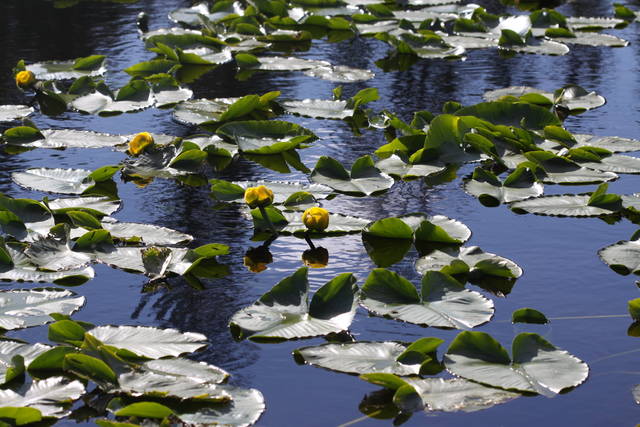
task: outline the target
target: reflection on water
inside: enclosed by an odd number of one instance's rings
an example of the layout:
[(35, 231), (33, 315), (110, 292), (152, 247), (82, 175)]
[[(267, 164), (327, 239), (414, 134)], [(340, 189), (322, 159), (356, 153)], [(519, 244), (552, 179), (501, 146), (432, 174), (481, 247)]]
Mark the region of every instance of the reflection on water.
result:
[[(296, 365), (289, 353), (299, 346), (321, 343), (320, 339), (267, 346), (233, 341), (226, 324), (234, 312), (247, 305), (302, 265), (302, 254), (309, 248), (302, 238), (282, 236), (268, 246), (274, 260), (258, 275), (243, 266), (243, 254), (260, 243), (251, 241), (251, 225), (238, 206), (215, 210), (206, 187), (195, 188), (157, 179), (142, 190), (131, 183), (118, 184), (125, 208), (115, 216), (122, 220), (150, 222), (195, 235), (194, 245), (217, 242), (229, 245), (232, 253), (219, 261), (230, 265), (231, 274), (225, 278), (205, 281), (206, 290), (194, 290), (181, 279), (170, 279), (168, 287), (142, 294), (144, 278), (99, 266), (94, 280), (76, 290), (88, 298), (88, 305), (76, 317), (97, 323), (150, 324), (205, 333), (212, 345), (195, 356), (231, 371), (233, 381), (256, 387), (265, 393), (268, 408), (260, 425), (332, 426), (361, 417), (358, 406), (364, 395), (376, 389), (356, 378)], [(526, 270), (507, 298), (496, 298), (495, 320), (480, 328), (507, 344), (517, 332), (508, 324), (513, 309), (532, 306), (550, 317), (624, 314), (627, 300), (638, 296), (632, 280), (613, 273), (597, 259), (597, 249), (630, 236), (635, 227), (626, 222), (610, 226), (601, 221), (518, 216), (503, 208), (485, 208), (461, 191), (459, 180), (430, 187), (421, 180), (398, 183), (382, 197), (351, 198), (339, 196), (322, 204), (331, 211), (373, 219), (413, 212), (447, 215), (468, 224), (474, 234), (470, 243), (514, 260)], [(637, 137), (639, 81), (636, 70), (639, 56), (637, 26), (615, 33), (633, 42), (627, 49), (614, 49), (573, 46), (570, 54), (563, 57), (520, 55), (506, 59), (493, 50), (469, 51), (466, 61), (420, 61), (406, 71), (383, 73), (374, 63), (387, 54), (387, 46), (371, 38), (316, 44), (302, 57), (375, 70), (376, 79), (344, 87), (346, 97), (366, 87), (377, 87), (382, 98), (371, 107), (391, 110), (407, 121), (415, 110), (439, 111), (445, 101), (454, 100), (467, 104), (478, 103), (486, 90), (513, 85), (528, 85), (550, 90), (571, 83), (597, 91), (608, 99), (607, 106), (566, 121), (569, 129), (583, 133)], [(122, 86), (129, 78), (121, 69), (152, 56), (138, 39), (134, 17), (144, 9), (152, 29), (167, 25), (166, 12), (190, 1), (145, 0), (129, 5), (88, 2), (74, 8), (55, 10), (47, 2), (36, 0), (6, 0), (0, 3), (0, 104), (25, 102), (9, 77), (16, 60), (66, 59), (95, 53), (108, 55), (108, 83)], [(606, 357), (638, 348), (639, 342), (627, 335), (628, 318), (553, 321), (544, 336), (588, 362), (593, 359), (591, 380), (575, 391), (555, 399), (523, 398), (483, 412), (429, 417), (429, 425), (511, 425), (516, 416), (522, 425), (553, 424), (611, 425), (628, 424), (638, 415), (629, 390), (639, 379), (619, 372), (635, 370), (636, 356)], [(334, 84), (293, 73), (259, 73), (246, 82), (235, 81), (233, 65), (216, 67), (191, 86), (197, 97), (224, 97), (280, 90), (283, 98), (329, 97)], [(30, 167), (52, 166), (93, 168), (121, 161), (122, 154), (101, 150), (37, 150), (17, 156), (0, 155), (0, 191), (15, 196), (42, 197), (41, 193), (25, 192), (10, 181), (10, 173)], [(103, 119), (69, 112), (56, 119), (35, 114), (32, 118), (39, 127), (68, 127), (127, 134), (144, 130), (182, 136), (197, 131), (172, 122), (169, 111), (153, 110)], [(316, 132), (322, 138), (300, 154), (310, 169), (321, 155), (329, 155), (349, 164), (385, 142), (380, 132), (366, 131), (356, 138), (344, 122), (285, 117)], [(331, 257), (326, 268), (309, 270), (313, 290), (338, 274), (353, 271), (362, 283), (373, 266), (358, 234), (313, 242), (327, 249)], [(369, 316), (360, 310), (351, 331), (360, 340), (394, 339), (412, 341), (421, 336), (438, 336), (450, 342), (456, 332), (427, 329)], [(216, 176), (230, 180), (284, 179), (256, 163), (240, 159)], [(611, 1), (570, 1), (559, 10), (574, 15), (611, 15)], [(414, 249), (392, 269), (416, 283), (420, 280), (412, 265), (418, 255)], [(638, 178), (626, 176), (611, 185), (615, 193), (637, 192)], [(496, 12), (505, 9), (495, 1), (477, 2)], [(405, 425), (423, 425), (425, 417), (418, 413)], [(389, 421), (363, 420), (358, 425), (390, 425)], [(25, 334), (29, 339), (45, 339), (36, 329)], [(303, 174), (293, 170), (288, 179), (307, 180)], [(549, 194), (567, 192), (565, 188), (547, 186)], [(462, 167), (458, 176), (471, 172), (472, 166)]]

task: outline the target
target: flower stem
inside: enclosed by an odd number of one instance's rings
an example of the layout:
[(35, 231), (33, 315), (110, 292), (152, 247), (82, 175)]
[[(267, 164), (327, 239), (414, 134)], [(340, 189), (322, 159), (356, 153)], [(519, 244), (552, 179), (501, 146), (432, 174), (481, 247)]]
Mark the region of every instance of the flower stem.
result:
[(311, 250), (315, 250), (316, 248), (309, 235), (309, 231), (307, 230), (304, 235), (304, 237), (309, 246), (310, 246)]

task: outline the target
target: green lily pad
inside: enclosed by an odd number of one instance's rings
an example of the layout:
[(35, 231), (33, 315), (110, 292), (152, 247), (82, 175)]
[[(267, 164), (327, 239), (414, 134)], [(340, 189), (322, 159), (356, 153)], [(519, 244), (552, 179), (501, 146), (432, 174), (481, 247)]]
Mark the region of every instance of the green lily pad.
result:
[(87, 331), (91, 335), (106, 345), (130, 351), (140, 356), (155, 359), (170, 356), (176, 357), (182, 354), (194, 352), (207, 345), (206, 338), (203, 334), (191, 332), (181, 332), (175, 329), (162, 329), (144, 326), (112, 326), (108, 325), (96, 327)]
[(374, 314), (423, 326), (442, 328), (467, 329), (483, 324), (489, 321), (493, 315), (494, 307), (492, 302), (476, 292), (465, 289), (463, 285), (449, 275), (433, 271), (426, 273), (422, 281), (422, 291), (420, 296), (412, 283), (396, 273), (383, 269), (374, 269), (367, 279), (361, 292), (360, 304)]
[(356, 160), (353, 164), (350, 173), (345, 169), (340, 162), (330, 157), (322, 156), (318, 161), (311, 175), (311, 179), (318, 183), (326, 185), (339, 192), (357, 196), (371, 195), (384, 192), (390, 188), (394, 183), (393, 178), (377, 169), (369, 156), (364, 156)]
[(231, 401), (227, 403), (208, 404), (189, 408), (180, 408), (177, 412), (176, 416), (183, 422), (188, 424), (203, 425), (223, 425), (233, 427), (244, 427), (252, 425), (256, 423), (265, 409), (265, 403), (263, 395), (257, 389), (248, 389), (237, 387), (225, 386), (225, 391), (231, 395)]
[(632, 273), (635, 274), (640, 274), (640, 241), (634, 240), (629, 241), (621, 241), (597, 251), (599, 256), (611, 269), (620, 274), (627, 275)]
[(37, 79), (42, 80), (54, 80), (75, 79), (86, 76), (100, 76), (106, 72), (106, 68), (104, 64), (106, 57), (102, 55), (95, 55), (68, 61), (50, 61), (31, 64), (27, 65), (26, 69), (34, 73)]
[(51, 349), (51, 347), (40, 343), (32, 344), (25, 344), (13, 341), (4, 340), (6, 341), (0, 341), (0, 384), (5, 384), (7, 371), (14, 365), (12, 361), (16, 356), (20, 356), (23, 360), (25, 365), (28, 365), (40, 355)]
[(55, 313), (70, 315), (82, 307), (85, 302), (85, 298), (65, 289), (47, 288), (36, 288), (31, 290), (20, 289), (0, 291), (0, 328), (8, 330), (18, 329), (41, 325), (54, 321), (50, 314)]
[(512, 360), (504, 348), (487, 333), (466, 331), (460, 333), (451, 344), (444, 358), (445, 367), (455, 375), (484, 384), (505, 389), (542, 394), (551, 397), (568, 388), (576, 387), (586, 380), (589, 369), (586, 363), (565, 351), (558, 349), (537, 334), (522, 333), (515, 337), (512, 346)]
[(353, 275), (349, 273), (342, 274), (333, 279), (317, 290), (309, 304), (308, 300), (309, 284), (307, 278), (307, 268), (303, 267), (292, 275), (284, 279), (252, 305), (241, 310), (232, 317), (229, 324), (233, 336), (237, 339), (248, 338), (255, 341), (277, 341), (327, 335), (347, 330), (353, 319), (357, 307), (356, 294), (358, 290)]
[(281, 102), (282, 107), (289, 113), (296, 115), (321, 119), (329, 119), (342, 120), (354, 115), (354, 109), (348, 107), (347, 101), (339, 100), (309, 99), (291, 100)]
[(483, 205), (488, 206), (496, 206), (502, 203), (511, 203), (517, 201), (524, 200), (542, 195), (544, 189), (543, 185), (535, 180), (535, 177), (530, 170), (522, 168), (517, 169), (504, 180), (506, 181), (501, 181), (492, 173), (481, 168), (477, 168), (470, 179), (466, 179), (464, 183), (464, 188), (466, 192), (478, 198)]
[(10, 389), (0, 390), (0, 400), (5, 407), (29, 407), (39, 410), (43, 416), (61, 418), (69, 414), (68, 403), (80, 398), (85, 393), (85, 387), (80, 381), (72, 381), (63, 377), (52, 377), (46, 379), (33, 381), (28, 388), (26, 387), (17, 392)]
[(471, 246), (457, 249), (450, 249), (446, 251), (437, 250), (430, 254), (420, 258), (415, 262), (415, 267), (418, 272), (423, 275), (432, 271), (439, 271), (450, 275), (467, 274), (471, 277), (478, 276), (493, 276), (512, 279), (519, 278), (522, 274), (522, 270), (517, 264), (510, 260), (491, 253), (484, 252), (478, 246)]
[(510, 208), (517, 213), (532, 213), (537, 215), (541, 215), (565, 217), (595, 217), (612, 214), (618, 212), (622, 206), (602, 206), (588, 205), (591, 194), (565, 194), (563, 195), (550, 195), (513, 203)]
[(427, 411), (454, 412), (473, 412), (486, 409), (491, 407), (518, 398), (520, 394), (486, 386), (460, 378), (445, 379), (441, 378), (400, 378), (391, 374), (363, 374), (360, 378), (371, 383), (389, 388), (394, 391), (393, 402), (398, 409), (407, 412), (423, 410)]
[(371, 70), (360, 69), (342, 65), (332, 65), (330, 66), (321, 66), (312, 68), (304, 71), (304, 74), (311, 77), (319, 78), (323, 80), (327, 80), (333, 82), (344, 83), (363, 82), (372, 79), (375, 75)]
[(7, 122), (22, 119), (28, 116), (35, 111), (32, 107), (24, 105), (0, 105), (0, 122)]
[(238, 145), (240, 151), (255, 154), (275, 154), (298, 148), (301, 144), (312, 142), (318, 138), (310, 131), (301, 126), (293, 123), (281, 121), (236, 121), (221, 126), (217, 131), (218, 134), (234, 142)]
[(392, 155), (375, 163), (375, 167), (388, 175), (405, 180), (411, 180), (426, 177), (440, 173), (446, 169), (445, 165), (441, 164), (437, 161), (421, 163), (412, 163), (407, 159), (393, 153)]
[(328, 343), (316, 346), (300, 348), (294, 351), (294, 358), (299, 362), (335, 371), (353, 374), (378, 373), (390, 373), (401, 376), (414, 375), (420, 375), (422, 364), (431, 362), (437, 348), (444, 341), (437, 338), (423, 338), (411, 344), (390, 341), (379, 342)]

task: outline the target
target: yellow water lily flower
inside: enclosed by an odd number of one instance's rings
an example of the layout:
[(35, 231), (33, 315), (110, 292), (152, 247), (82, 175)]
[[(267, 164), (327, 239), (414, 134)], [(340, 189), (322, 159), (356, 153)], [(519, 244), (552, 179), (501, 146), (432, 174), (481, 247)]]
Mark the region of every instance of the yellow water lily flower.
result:
[(257, 187), (250, 187), (245, 190), (244, 197), (245, 202), (253, 209), (259, 207), (264, 207), (268, 206), (272, 204), (274, 199), (274, 194), (267, 186), (261, 185)]
[(15, 77), (16, 85), (21, 88), (24, 89), (31, 87), (37, 80), (34, 73), (30, 71), (26, 70), (25, 71), (21, 71), (17, 73)]
[(154, 138), (150, 133), (146, 132), (141, 132), (136, 135), (129, 141), (128, 148), (129, 153), (134, 156), (138, 156), (140, 154), (149, 146), (154, 145)]
[(322, 247), (317, 247), (317, 248), (305, 250), (302, 255), (302, 260), (305, 266), (313, 268), (323, 268), (327, 266), (329, 261), (329, 254), (328, 250)]
[(313, 207), (304, 211), (302, 217), (302, 221), (305, 226), (310, 230), (317, 231), (324, 231), (328, 227), (329, 223), (329, 212), (325, 209), (318, 207)]

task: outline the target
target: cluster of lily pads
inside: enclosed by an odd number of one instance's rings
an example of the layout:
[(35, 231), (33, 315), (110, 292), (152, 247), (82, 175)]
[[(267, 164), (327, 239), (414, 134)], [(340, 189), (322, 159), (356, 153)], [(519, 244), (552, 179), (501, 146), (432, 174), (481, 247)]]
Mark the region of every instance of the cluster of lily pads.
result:
[[(387, 390), (377, 393), (400, 423), (416, 411), (475, 411), (531, 393), (551, 396), (582, 384), (589, 372), (585, 363), (536, 334), (522, 333), (513, 339), (511, 355), (488, 333), (461, 331), (439, 359), (437, 351), (443, 340), (423, 337), (412, 343), (355, 341), (347, 332), (359, 306), (370, 314), (422, 326), (467, 330), (488, 322), (494, 314), (493, 301), (465, 286), (467, 282), (499, 296), (507, 295), (523, 272), (514, 262), (474, 246), (464, 247), (472, 233), (464, 224), (444, 216), (415, 213), (373, 220), (329, 212), (320, 207), (324, 199), (383, 195), (397, 182), (421, 179), (431, 183), (455, 179), (458, 170), (470, 172), (468, 163), (478, 166), (464, 178), (463, 188), (486, 206), (508, 205), (515, 213), (639, 220), (640, 196), (607, 194), (607, 183), (626, 173), (640, 173), (640, 159), (618, 153), (640, 151), (640, 141), (610, 136), (572, 134), (563, 127), (564, 119), (605, 104), (605, 98), (572, 84), (552, 92), (528, 87), (511, 87), (486, 92), (484, 102), (470, 106), (448, 101), (440, 115), (418, 110), (409, 124), (389, 111), (375, 111), (366, 105), (379, 98), (376, 88), (368, 88), (345, 100), (339, 86), (328, 99), (280, 99), (279, 91), (234, 98), (192, 99), (193, 93), (186, 85), (220, 64), (235, 61), (240, 80), (262, 71), (299, 71), (316, 78), (345, 83), (369, 80), (373, 72), (321, 61), (262, 53), (302, 51), (319, 38), (334, 42), (358, 36), (375, 38), (392, 46), (389, 56), (376, 64), (384, 70), (403, 68), (419, 58), (462, 58), (466, 49), (497, 47), (500, 51), (566, 55), (569, 44), (624, 47), (628, 42), (597, 31), (626, 25), (632, 13), (617, 5), (615, 18), (566, 17), (551, 9), (536, 9), (528, 15), (497, 16), (475, 5), (445, 0), (411, 0), (406, 4), (360, 0), (256, 0), (245, 2), (201, 3), (169, 13), (178, 27), (149, 31), (143, 15), (140, 19), (141, 40), (158, 57), (126, 68), (133, 80), (114, 90), (100, 80), (107, 70), (104, 55), (32, 64), (20, 60), (15, 70), (16, 83), (32, 100), (31, 105), (0, 106), (0, 121), (24, 120), (1, 135), (5, 152), (15, 154), (38, 148), (108, 148), (127, 154), (120, 164), (94, 169), (35, 168), (11, 174), (14, 182), (24, 188), (72, 196), (53, 200), (18, 199), (0, 194), (0, 280), (44, 282), (63, 286), (80, 285), (95, 276), (91, 264), (102, 263), (158, 281), (180, 274), (193, 286), (228, 273), (227, 267), (216, 260), (230, 248), (216, 243), (188, 249), (192, 236), (153, 225), (121, 222), (112, 217), (120, 207), (114, 175), (143, 187), (156, 178), (173, 179), (190, 186), (211, 185), (211, 197), (222, 204), (240, 204), (262, 245), (245, 252), (244, 262), (251, 271), (260, 272), (272, 261), (268, 246), (280, 235), (290, 234), (308, 240), (303, 260), (308, 267), (326, 267), (329, 254), (310, 240), (359, 233), (375, 268), (359, 289), (353, 273), (340, 274), (317, 290), (309, 300), (308, 270), (304, 266), (229, 320), (234, 338), (266, 342), (324, 336), (330, 342), (293, 351), (298, 362), (356, 375)], [(135, 423), (148, 418), (164, 423), (251, 425), (266, 407), (259, 391), (222, 384), (229, 375), (217, 367), (178, 357), (203, 347), (205, 336), (147, 327), (97, 326), (68, 318), (85, 303), (83, 298), (64, 288), (9, 289), (0, 292), (0, 418), (20, 426), (82, 413), (68, 408), (81, 397), (92, 414), (112, 414)], [(144, 132), (132, 136), (65, 129), (41, 129), (27, 118), (36, 107), (48, 116), (69, 112), (104, 116), (156, 108), (171, 108), (174, 120), (200, 132), (181, 137)], [(284, 114), (343, 121), (358, 135), (363, 129), (385, 133), (386, 143), (346, 168), (339, 160), (322, 155), (312, 169), (305, 165), (299, 151), (322, 142), (310, 129), (278, 118)], [(240, 156), (283, 174), (295, 169), (308, 175), (308, 182), (220, 180), (214, 174), (234, 164)], [(620, 274), (640, 273), (639, 235), (599, 251), (604, 261)], [(26, 344), (5, 336), (5, 332), (49, 323), (49, 344)], [(419, 253), (414, 268), (422, 277), (420, 291), (407, 279), (386, 268), (402, 260), (412, 247)], [(543, 196), (545, 185), (601, 184), (590, 193)], [(528, 308), (513, 312), (514, 322), (546, 323), (544, 314)], [(632, 318), (640, 319), (640, 301), (629, 302)], [(109, 419), (100, 419), (98, 425), (122, 425)], [(80, 0), (55, 1), (66, 7)], [(433, 377), (446, 370), (453, 378)]]

